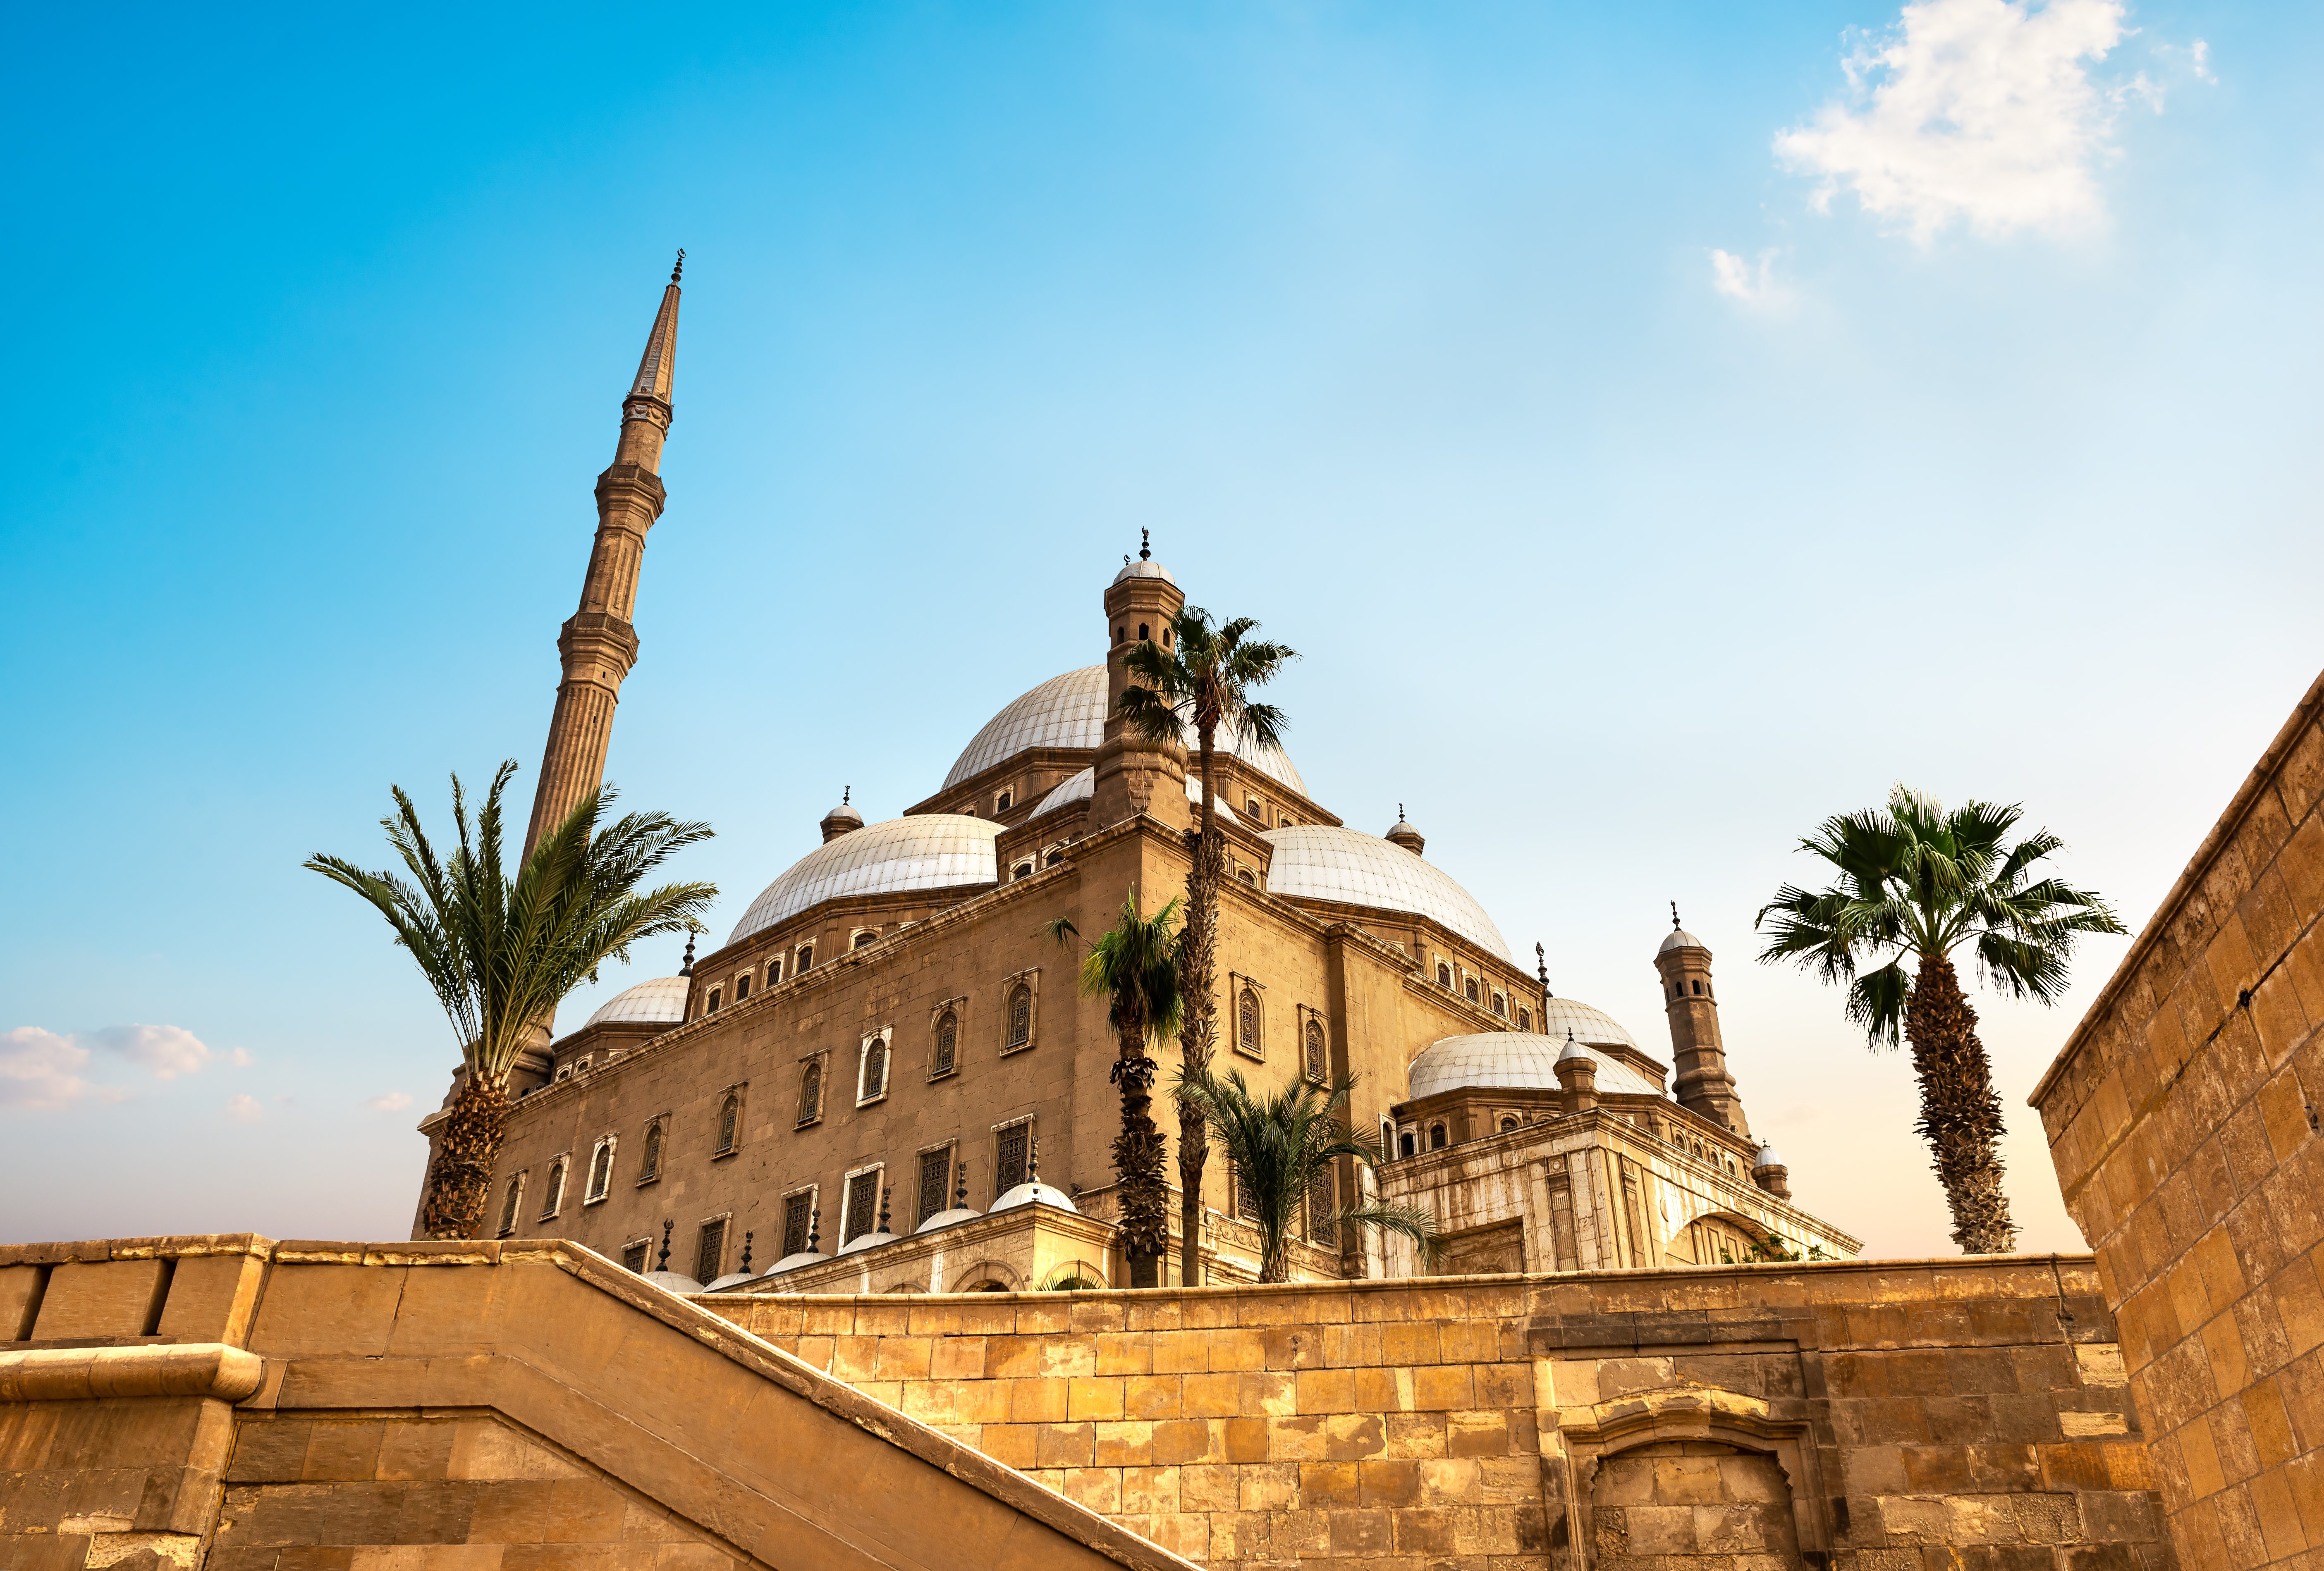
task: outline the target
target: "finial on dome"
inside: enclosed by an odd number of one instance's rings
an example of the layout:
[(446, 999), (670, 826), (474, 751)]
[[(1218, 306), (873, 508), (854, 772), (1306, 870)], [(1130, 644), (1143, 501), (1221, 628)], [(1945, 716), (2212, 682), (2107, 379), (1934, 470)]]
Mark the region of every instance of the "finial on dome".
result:
[(813, 1254), (818, 1252), (819, 1239), (819, 1208), (814, 1208), (810, 1213), (810, 1227), (807, 1242), (807, 1253)]
[(878, 1216), (878, 1231), (883, 1234), (889, 1233), (890, 1228), (891, 1188), (884, 1185), (881, 1190), (881, 1207)]
[(956, 1187), (954, 1199), (954, 1207), (958, 1209), (964, 1209), (968, 1193), (966, 1175), (967, 1169), (965, 1162), (962, 1161), (957, 1165)]
[(1545, 1014), (1546, 1013), (1546, 1004), (1554, 996), (1551, 990), (1546, 969), (1545, 947), (1541, 942), (1536, 942), (1537, 974)]
[(746, 1231), (744, 1246), (741, 1258), (741, 1271), (742, 1274), (750, 1275), (752, 1253), (752, 1241), (755, 1236), (752, 1231)]
[(1151, 560), (1150, 545), (1150, 530), (1141, 528), (1141, 546), (1139, 555), (1139, 561)]
[(1038, 1182), (1038, 1144), (1037, 1136), (1028, 1143), (1028, 1181), (1037, 1186)]
[(679, 976), (690, 978), (693, 974), (695, 957), (695, 934), (689, 930)]
[(657, 1270), (667, 1272), (670, 1248), (670, 1237), (674, 1224), (671, 1219), (666, 1218), (663, 1224), (662, 1239), (657, 1263)]
[(1674, 932), (1681, 929), (1681, 923), (1674, 900), (1670, 903)]
[(686, 253), (682, 247), (678, 250), (676, 261), (670, 279), (670, 284), (676, 285), (679, 284)]

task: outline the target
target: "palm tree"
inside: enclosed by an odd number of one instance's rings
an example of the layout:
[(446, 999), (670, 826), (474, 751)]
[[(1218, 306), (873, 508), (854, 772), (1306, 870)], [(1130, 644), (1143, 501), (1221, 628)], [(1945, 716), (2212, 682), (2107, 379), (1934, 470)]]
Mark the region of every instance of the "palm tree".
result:
[[(1170, 901), (1150, 919), (1140, 915), (1134, 893), (1124, 900), (1114, 928), (1089, 944), (1079, 971), (1084, 994), (1110, 999), (1109, 1018), (1116, 1032), (1120, 1053), (1111, 1073), (1121, 1094), (1121, 1128), (1112, 1149), (1120, 1211), (1120, 1234), (1133, 1287), (1159, 1286), (1160, 1265), (1167, 1248), (1167, 1219), (1162, 1135), (1151, 1115), (1151, 1089), (1158, 1067), (1148, 1050), (1150, 1042), (1180, 1028), (1183, 999), (1179, 984), (1178, 901)], [(1069, 918), (1058, 918), (1046, 930), (1063, 944), (1081, 936)]]
[[(1345, 1110), (1355, 1084), (1355, 1077), (1342, 1077), (1326, 1088), (1301, 1079), (1269, 1096), (1254, 1095), (1240, 1070), (1231, 1070), (1223, 1080), (1182, 1070), (1176, 1089), (1182, 1100), (1196, 1103), (1229, 1162), (1260, 1240), (1260, 1282), (1288, 1281), (1289, 1252), (1303, 1206), (1328, 1178), (1333, 1160), (1347, 1156), (1375, 1168), (1384, 1158), (1375, 1143), (1356, 1135), (1345, 1121)], [(1343, 1226), (1363, 1226), (1404, 1236), (1416, 1243), (1425, 1263), (1434, 1261), (1437, 1247), (1435, 1227), (1428, 1213), (1413, 1207), (1374, 1202), (1344, 1206), (1311, 1220), (1310, 1236), (1335, 1237)]]
[(431, 1239), (468, 1239), (478, 1230), (510, 1102), (506, 1083), (534, 1028), (608, 959), (627, 960), (631, 944), (659, 934), (702, 931), (698, 917), (716, 896), (712, 884), (681, 882), (639, 893), (642, 877), (677, 850), (712, 836), (708, 826), (658, 813), (630, 813), (600, 831), (599, 819), (618, 793), (601, 786), (541, 841), (513, 877), (503, 871), (503, 792), (517, 767), (512, 759), (501, 765), (472, 827), (460, 779), (451, 778), (458, 847), (447, 859), (438, 856), (407, 794), (392, 786), (396, 811), (380, 822), (408, 874), (366, 871), (340, 858), (318, 853), (301, 864), (355, 891), (379, 910), (433, 988), (462, 1047), (464, 1071), (428, 1176), (420, 1221)]
[(1965, 1254), (2006, 1253), (2015, 1243), (1997, 1145), (2004, 1125), (1988, 1061), (1950, 957), (1956, 948), (1972, 942), (1979, 977), (2006, 995), (2054, 1006), (2067, 988), (2070, 951), (2081, 935), (2126, 932), (2097, 893), (2028, 874), (2064, 842), (2043, 829), (2006, 844), (2023, 814), (2023, 807), (1972, 801), (1950, 813), (1934, 799), (1897, 786), (1885, 808), (1832, 817), (1798, 845), (1836, 868), (1839, 881), (1816, 893), (1786, 883), (1757, 918), (1770, 932), (1761, 962), (1792, 961), (1830, 983), (1848, 983), (1847, 1015), (1876, 1051), (1909, 1041), (1922, 1098), (1918, 1122), (1951, 1211), (1954, 1238)]
[[(1207, 1074), (1215, 1034), (1214, 969), (1218, 899), (1223, 871), (1223, 839), (1217, 830), (1217, 740), (1223, 730), (1231, 744), (1245, 738), (1267, 749), (1277, 748), (1287, 720), (1282, 711), (1250, 697), (1298, 654), (1285, 645), (1251, 639), (1259, 624), (1240, 617), (1215, 628), (1204, 609), (1187, 606), (1172, 620), (1167, 645), (1142, 642), (1125, 659), (1130, 680), (1117, 708), (1132, 730), (1151, 742), (1178, 742), (1190, 729), (1196, 739), (1202, 794), (1200, 822), (1188, 877), (1187, 919), (1180, 948), (1180, 989), (1189, 1003), (1180, 1034), (1184, 1067), (1196, 1076)], [(1208, 1144), (1203, 1110), (1182, 1095), (1177, 1099), (1183, 1237), (1197, 1237)], [(1183, 1253), (1182, 1281), (1200, 1285), (1200, 1252), (1190, 1246)]]

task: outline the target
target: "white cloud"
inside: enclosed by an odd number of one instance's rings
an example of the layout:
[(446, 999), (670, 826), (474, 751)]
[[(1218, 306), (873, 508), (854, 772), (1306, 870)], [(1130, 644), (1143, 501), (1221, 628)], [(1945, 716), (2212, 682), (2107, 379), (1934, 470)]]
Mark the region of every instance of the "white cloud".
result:
[(1773, 276), (1774, 252), (1763, 252), (1755, 264), (1722, 249), (1713, 249), (1710, 253), (1714, 289), (1757, 310), (1776, 310), (1791, 303), (1791, 291)]
[(386, 1093), (369, 1098), (364, 1103), (364, 1107), (373, 1110), (390, 1113), (400, 1111), (410, 1107), (413, 1099), (410, 1094), (398, 1091)]
[(183, 1027), (132, 1024), (61, 1035), (38, 1027), (18, 1027), (0, 1034), (0, 1106), (42, 1108), (62, 1107), (88, 1098), (106, 1102), (121, 1102), (129, 1093), (125, 1088), (95, 1081), (86, 1076), (93, 1060), (119, 1059), (166, 1081), (197, 1072), (218, 1060), (245, 1066), (253, 1061), (244, 1049), (219, 1054)]
[(250, 1095), (238, 1093), (229, 1099), (225, 1107), (226, 1116), (239, 1122), (256, 1122), (263, 1116), (263, 1109), (260, 1103)]
[(2069, 231), (2093, 223), (2103, 212), (2094, 167), (2112, 153), (2115, 110), (2134, 96), (2159, 108), (2161, 94), (2142, 76), (2119, 87), (2103, 88), (2089, 74), (2125, 36), (2123, 0), (1917, 0), (1904, 6), (1895, 29), (1861, 45), (1846, 63), (1852, 92), (1775, 139), (1775, 152), (1791, 166), (1822, 177), (1819, 210), (1844, 186), (1869, 213), (1925, 243), (1958, 221), (1986, 238), (2024, 230)]

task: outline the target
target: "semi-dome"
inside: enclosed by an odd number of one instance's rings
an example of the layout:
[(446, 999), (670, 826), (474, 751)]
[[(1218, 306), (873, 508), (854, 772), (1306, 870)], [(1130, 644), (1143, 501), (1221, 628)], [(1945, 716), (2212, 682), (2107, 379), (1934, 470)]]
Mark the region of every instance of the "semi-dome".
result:
[[(1083, 769), (1062, 782), (1043, 797), (1031, 816), (1037, 819), (1057, 808), (1093, 798), (1094, 791), (1094, 766)], [(1190, 802), (1199, 810), (1204, 790), (1199, 776), (1190, 773), (1185, 778), (1185, 792)], [(1217, 809), (1222, 822), (1238, 822), (1231, 810), (1223, 800)]]
[(1541, 1004), (1543, 1034), (1560, 1040), (1569, 1034), (1581, 1042), (1591, 1046), (1624, 1047), (1644, 1052), (1629, 1033), (1606, 1013), (1577, 999), (1553, 997)]
[(885, 822), (837, 838), (810, 852), (767, 887), (746, 911), (726, 942), (730, 945), (826, 900), (856, 896), (998, 884), (996, 841), (1002, 825), (967, 815), (920, 814)]
[(1292, 899), (1309, 898), (1423, 915), (1514, 965), (1514, 959), (1501, 933), (1480, 903), (1439, 867), (1385, 840), (1347, 827), (1308, 824), (1260, 831), (1276, 847), (1266, 876), (1268, 892)]
[[(1568, 1045), (1568, 1039), (1528, 1033), (1496, 1032), (1448, 1037), (1436, 1042), (1416, 1057), (1408, 1068), (1408, 1099), (1416, 1100), (1445, 1091), (1471, 1089), (1531, 1089), (1554, 1091), (1561, 1089), (1554, 1067)], [(1626, 1061), (1577, 1043), (1578, 1048), (1596, 1063), (1599, 1094), (1661, 1097), (1661, 1085)]]
[[(1102, 742), (1108, 700), (1108, 667), (1101, 664), (1069, 672), (1038, 685), (1008, 704), (979, 730), (945, 776), (943, 787), (947, 790), (1026, 749), (1038, 748), (1096, 750)], [(1245, 739), (1231, 749), (1247, 764), (1305, 797), (1307, 791), (1296, 769), (1280, 749), (1263, 749)]]
[(1676, 950), (1691, 948), (1707, 950), (1708, 946), (1697, 937), (1683, 929), (1674, 928), (1662, 942), (1657, 950), (1657, 956)]
[(678, 1024), (682, 1021), (690, 982), (685, 975), (653, 978), (633, 985), (604, 1004), (584, 1023), (584, 1028), (607, 1023)]

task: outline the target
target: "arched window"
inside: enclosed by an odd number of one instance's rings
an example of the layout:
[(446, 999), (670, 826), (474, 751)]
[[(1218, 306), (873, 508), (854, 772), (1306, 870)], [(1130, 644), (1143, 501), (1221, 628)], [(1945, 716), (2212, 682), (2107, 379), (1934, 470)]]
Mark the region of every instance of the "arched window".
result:
[(1519, 1006), (1517, 1017), (1520, 1031), (1530, 1031), (1532, 1027), (1532, 1020), (1529, 1008)]
[(498, 1227), (498, 1236), (503, 1237), (511, 1236), (514, 1231), (521, 1197), (525, 1174), (521, 1171), (509, 1178), (504, 1193), (503, 1204)]
[(1514, 1116), (1503, 1116), (1499, 1122), (1499, 1132), (1504, 1134), (1513, 1132), (1520, 1127), (1520, 1120)]
[(1263, 1057), (1259, 998), (1256, 990), (1247, 985), (1240, 989), (1237, 1003), (1237, 1050), (1250, 1056)]
[(865, 948), (877, 942), (880, 935), (876, 929), (865, 929), (856, 932), (852, 939), (851, 947), (853, 951)]
[(768, 958), (765, 968), (765, 987), (771, 988), (780, 981), (782, 962), (780, 956)]
[(1452, 973), (1450, 965), (1441, 962), (1436, 967), (1437, 983), (1449, 990), (1454, 986)]
[(1030, 877), (1036, 871), (1034, 863), (1028, 860), (1015, 865), (1012, 868), (1011, 877), (1013, 880)]
[(1396, 1151), (1395, 1133), (1393, 1124), (1388, 1119), (1382, 1119), (1380, 1125), (1380, 1141), (1379, 1149), (1384, 1160), (1390, 1158)]
[(1505, 995), (1497, 990), (1492, 994), (1491, 1002), (1492, 1012), (1498, 1016), (1506, 1017), (1507, 1010)]
[(887, 1093), (888, 1047), (885, 1036), (874, 1036), (863, 1044), (858, 1099), (859, 1105), (879, 1099)]
[(1139, 627), (1139, 632), (1138, 637), (1140, 641), (1149, 641), (1149, 624), (1140, 623)]
[(742, 1098), (739, 1091), (730, 1091), (723, 1100), (719, 1117), (716, 1153), (723, 1154), (734, 1150), (738, 1135)]
[(1469, 1002), (1475, 1003), (1480, 1001), (1480, 989), (1477, 978), (1472, 976), (1465, 978), (1464, 987), (1465, 997)]
[(814, 1122), (820, 1118), (823, 1073), (820, 1059), (807, 1062), (803, 1070), (797, 1123), (803, 1125)]
[(648, 1125), (643, 1138), (639, 1183), (649, 1182), (658, 1179), (659, 1160), (663, 1140), (663, 1126), (659, 1120)]
[(707, 1012), (716, 1012), (721, 1006), (722, 989), (714, 987), (708, 995), (707, 1006)]
[(549, 1171), (544, 1192), (544, 1204), (539, 1218), (545, 1221), (557, 1216), (560, 1208), (561, 1197), (567, 1175), (567, 1159), (560, 1155), (553, 1161)]
[(793, 969), (794, 977), (804, 973), (811, 968), (814, 962), (814, 945), (808, 944), (799, 947), (796, 951)]
[(1045, 855), (1044, 866), (1052, 868), (1061, 865), (1065, 859), (1062, 848), (1053, 848)]
[(1246, 804), (1248, 814), (1263, 826), (1264, 819), (1263, 811), (1259, 799), (1254, 795), (1248, 795)]
[(936, 1024), (930, 1065), (930, 1077), (935, 1078), (951, 1073), (955, 1066), (957, 1040), (957, 1017), (954, 1011), (948, 1008), (943, 1012)]
[(1693, 996), (1699, 997), (1702, 995), (1703, 989), (1702, 982), (1698, 979), (1691, 982), (1692, 992)]
[(1029, 1045), (1033, 997), (1030, 986), (1021, 982), (1011, 991), (1008, 1010), (1008, 1048), (1014, 1049)]
[(1239, 880), (1245, 885), (1255, 888), (1257, 885), (1257, 879), (1252, 870), (1247, 868), (1240, 868), (1237, 874)]
[(593, 1152), (584, 1203), (592, 1203), (603, 1200), (608, 1192), (615, 1146), (613, 1139), (610, 1136), (599, 1139)]
[(1398, 1141), (1398, 1154), (1403, 1157), (1410, 1157), (1416, 1154), (1417, 1145), (1416, 1133), (1410, 1130), (1401, 1132)]
[(743, 972), (736, 978), (734, 997), (738, 1004), (746, 999), (750, 996), (752, 978), (749, 972)]
[(1326, 1034), (1319, 1020), (1311, 1017), (1307, 1024), (1305, 1038), (1303, 1068), (1307, 1080), (1321, 1085), (1327, 1078), (1328, 1060)]
[(1431, 1125), (1429, 1131), (1429, 1146), (1432, 1151), (1444, 1148), (1448, 1143), (1448, 1134), (1447, 1127), (1443, 1122)]
[(999, 794), (995, 804), (996, 813), (1006, 813), (1012, 807), (1013, 795), (1010, 791), (1004, 790)]

